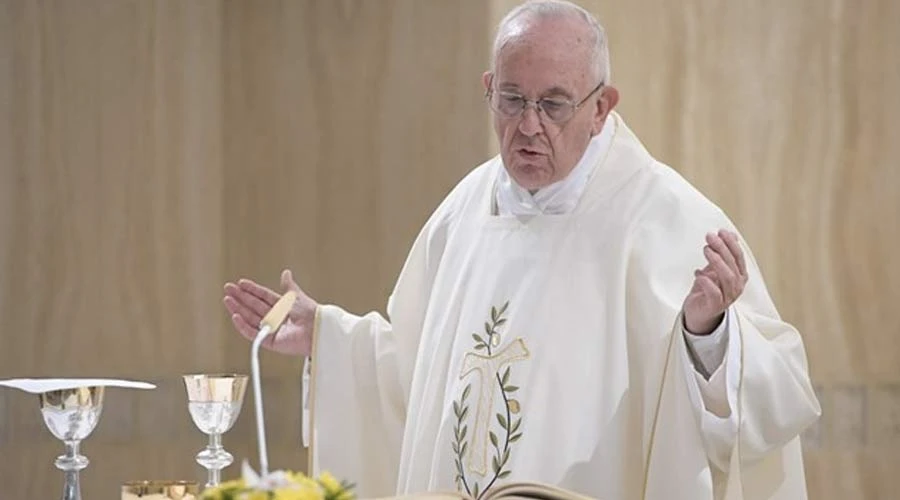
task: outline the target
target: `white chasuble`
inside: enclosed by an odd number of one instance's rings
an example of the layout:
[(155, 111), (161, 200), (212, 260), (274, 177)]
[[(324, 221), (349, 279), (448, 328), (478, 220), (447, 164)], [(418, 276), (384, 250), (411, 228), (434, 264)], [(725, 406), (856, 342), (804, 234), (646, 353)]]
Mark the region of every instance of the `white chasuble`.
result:
[(821, 412), (809, 380), (804, 349), (798, 331), (780, 320), (750, 252), (742, 241), (751, 278), (743, 295), (729, 312), (727, 360), (720, 375), (729, 389), (727, 405), (717, 404), (704, 394), (681, 333), (679, 311), (693, 280), (693, 270), (706, 265), (702, 253), (705, 233), (734, 227), (725, 215), (670, 168), (654, 160), (615, 113), (608, 123), (612, 138), (592, 169), (585, 190), (572, 210), (563, 214), (493, 215), (494, 192), (502, 164), (498, 156), (472, 171), (439, 206), (416, 239), (388, 304), (388, 320), (375, 313), (359, 317), (331, 304), (318, 308), (309, 392), (311, 472), (327, 471), (356, 483), (361, 498), (454, 490), (477, 496), (490, 488), (517, 480), (553, 484), (594, 498), (614, 500), (801, 499), (806, 497), (798, 434)]

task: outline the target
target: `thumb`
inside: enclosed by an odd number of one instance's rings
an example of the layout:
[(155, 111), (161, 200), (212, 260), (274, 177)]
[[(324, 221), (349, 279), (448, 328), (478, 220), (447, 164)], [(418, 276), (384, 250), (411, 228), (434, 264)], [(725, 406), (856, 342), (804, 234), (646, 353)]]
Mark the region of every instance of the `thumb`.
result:
[(281, 284), (282, 288), (286, 291), (293, 291), (299, 294), (301, 290), (300, 288), (294, 280), (292, 276), (292, 272), (288, 269), (284, 269), (281, 275)]

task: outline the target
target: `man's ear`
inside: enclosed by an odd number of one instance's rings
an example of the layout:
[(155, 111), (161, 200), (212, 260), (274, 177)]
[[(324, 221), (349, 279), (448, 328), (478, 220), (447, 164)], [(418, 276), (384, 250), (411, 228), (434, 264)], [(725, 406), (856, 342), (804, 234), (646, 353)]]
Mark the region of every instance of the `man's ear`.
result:
[(607, 117), (619, 102), (619, 92), (614, 86), (604, 86), (600, 91), (600, 96), (596, 102), (596, 107), (592, 129), (594, 135), (599, 134)]
[(493, 74), (491, 71), (488, 71), (484, 72), (482, 80), (483, 80), (483, 84), (485, 91), (486, 92), (487, 92), (491, 83), (492, 78)]

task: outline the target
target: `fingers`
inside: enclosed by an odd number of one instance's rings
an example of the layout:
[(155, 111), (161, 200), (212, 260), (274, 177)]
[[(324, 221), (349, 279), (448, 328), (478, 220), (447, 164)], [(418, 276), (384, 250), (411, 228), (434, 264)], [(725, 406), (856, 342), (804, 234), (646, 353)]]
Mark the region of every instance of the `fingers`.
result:
[(237, 300), (232, 296), (227, 296), (222, 300), (226, 308), (232, 315), (236, 315), (241, 317), (243, 321), (254, 328), (258, 326), (263, 316), (255, 312)]
[(733, 256), (737, 264), (737, 272), (746, 279), (748, 276), (745, 259), (742, 251), (740, 245), (737, 235), (729, 231), (722, 230), (719, 233), (720, 238), (722, 239)]
[(300, 289), (296, 282), (293, 280), (292, 273), (289, 269), (284, 269), (281, 275), (281, 285), (284, 290), (288, 290), (293, 291), (299, 293)]
[(702, 269), (698, 269), (694, 271), (695, 282), (702, 276), (707, 278), (710, 281), (717, 286), (721, 288), (721, 284), (718, 277), (713, 269), (711, 265), (708, 265)]
[(272, 307), (280, 297), (280, 295), (268, 288), (260, 285), (250, 280), (242, 279), (238, 281), (239, 289), (251, 295), (266, 305), (265, 310), (266, 311)]
[(738, 278), (734, 271), (727, 265), (721, 255), (707, 245), (704, 249), (704, 254), (717, 278), (717, 282), (724, 296), (732, 299), (736, 297), (735, 285)]
[(725, 263), (732, 271), (734, 275), (740, 275), (740, 273), (737, 262), (730, 248), (719, 234), (711, 233), (706, 234), (706, 242), (722, 259)]
[[(256, 296), (246, 291), (241, 287), (229, 283), (225, 285), (226, 298), (231, 298), (237, 305), (242, 307), (243, 309), (233, 311), (241, 314), (249, 321), (255, 316), (257, 320), (262, 318), (272, 307)], [(244, 315), (244, 309), (246, 309), (248, 313)]]
[(252, 341), (256, 337), (258, 330), (247, 323), (241, 315), (237, 314), (232, 314), (231, 317), (232, 322), (240, 334), (247, 339)]
[(704, 294), (707, 297), (715, 299), (717, 301), (724, 301), (724, 297), (723, 292), (719, 284), (714, 281), (708, 274), (699, 274), (696, 280), (696, 284)]

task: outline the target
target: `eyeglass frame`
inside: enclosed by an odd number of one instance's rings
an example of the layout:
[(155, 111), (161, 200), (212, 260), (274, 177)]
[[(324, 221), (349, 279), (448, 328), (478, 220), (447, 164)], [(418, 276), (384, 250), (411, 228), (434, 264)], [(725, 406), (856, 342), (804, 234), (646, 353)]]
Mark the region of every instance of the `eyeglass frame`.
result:
[(530, 99), (521, 94), (517, 94), (512, 92), (504, 92), (497, 90), (498, 93), (503, 93), (521, 98), (524, 104), (519, 112), (513, 115), (507, 115), (494, 108), (491, 104), (491, 100), (495, 90), (493, 85), (494, 75), (492, 74), (487, 88), (485, 93), (485, 97), (488, 102), (488, 107), (494, 112), (505, 118), (512, 119), (521, 117), (528, 108), (533, 104), (539, 118), (543, 115), (551, 123), (558, 125), (563, 125), (572, 119), (585, 102), (605, 86), (605, 81), (601, 80), (585, 97), (576, 103), (569, 99), (563, 99), (567, 105), (571, 106), (572, 111), (565, 120), (558, 121), (551, 119), (540, 103), (546, 100), (557, 100), (546, 97), (542, 97), (537, 99)]

